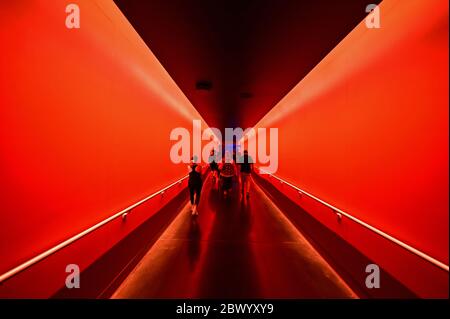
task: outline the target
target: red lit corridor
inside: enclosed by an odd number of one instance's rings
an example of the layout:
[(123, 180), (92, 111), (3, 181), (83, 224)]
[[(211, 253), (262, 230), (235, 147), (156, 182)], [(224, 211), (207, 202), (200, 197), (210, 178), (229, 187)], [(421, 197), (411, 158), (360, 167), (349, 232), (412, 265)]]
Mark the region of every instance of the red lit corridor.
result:
[[(379, 11), (366, 11), (367, 1), (254, 1), (78, 0), (75, 9), (62, 0), (29, 0), (0, 2), (2, 56), (0, 60), (0, 252), (0, 298), (401, 298), (448, 298), (449, 205), (448, 2), (443, 0), (373, 1)], [(248, 149), (255, 161), (248, 198), (242, 197), (239, 176), (234, 178), (232, 195), (225, 199), (214, 184), (203, 150), (209, 153), (215, 138), (226, 151)], [(190, 212), (187, 165), (192, 155), (200, 156), (204, 182), (197, 217)], [(231, 141), (225, 137), (227, 128), (254, 129)], [(79, 269), (80, 287), (68, 287), (71, 270)], [(381, 26), (369, 29), (367, 20), (378, 12)], [(186, 155), (179, 146), (185, 139), (189, 142)]]
[(113, 296), (117, 298), (325, 298), (344, 298), (355, 297), (353, 293), (303, 236), (291, 224), (279, 209), (257, 185), (252, 185), (252, 195), (249, 199), (242, 200), (238, 190), (230, 200), (221, 199), (216, 188), (212, 189), (211, 178), (205, 186), (205, 199), (199, 207), (200, 215), (196, 218), (192, 218), (188, 206), (184, 208)]

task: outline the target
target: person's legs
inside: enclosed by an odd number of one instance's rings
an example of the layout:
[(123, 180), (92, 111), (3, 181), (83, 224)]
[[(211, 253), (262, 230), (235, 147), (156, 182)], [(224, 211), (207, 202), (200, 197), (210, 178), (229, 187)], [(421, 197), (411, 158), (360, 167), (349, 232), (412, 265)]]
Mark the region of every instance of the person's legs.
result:
[(242, 189), (241, 190), (243, 195), (245, 194), (246, 188), (247, 177), (245, 173), (241, 173), (241, 185)]
[(242, 195), (243, 195), (247, 194), (247, 198), (249, 195), (249, 186), (250, 174), (246, 173), (241, 173), (242, 187)]
[(199, 206), (198, 205), (200, 200), (201, 191), (202, 189), (202, 185), (197, 185), (196, 189), (195, 190), (196, 196), (195, 201), (195, 205)]
[(230, 190), (231, 186), (231, 182), (230, 177), (226, 176), (224, 177), (223, 178), (223, 185), (224, 195), (226, 198)]
[(189, 186), (190, 202), (192, 206), (194, 203), (194, 197), (195, 191), (194, 187), (190, 186)]
[(195, 206), (194, 203), (195, 187), (194, 188), (191, 184), (189, 187), (190, 198), (191, 208), (191, 212), (194, 213)]
[(214, 186), (216, 177), (215, 175), (215, 171), (213, 167), (210, 166), (212, 179), (213, 186)]
[(201, 183), (200, 185), (196, 185), (196, 187), (194, 189), (195, 196), (194, 207), (193, 214), (198, 215), (198, 211), (197, 209), (199, 204), (200, 198), (202, 187)]
[(246, 179), (245, 177), (246, 182), (245, 189), (247, 197), (249, 197), (250, 183), (251, 178), (251, 174), (246, 174)]

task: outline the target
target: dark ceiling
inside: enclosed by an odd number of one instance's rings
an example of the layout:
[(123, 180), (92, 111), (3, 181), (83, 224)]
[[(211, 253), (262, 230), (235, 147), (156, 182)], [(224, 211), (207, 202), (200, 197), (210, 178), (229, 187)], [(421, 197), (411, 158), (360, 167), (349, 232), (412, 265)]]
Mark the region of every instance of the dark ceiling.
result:
[[(210, 126), (221, 128), (228, 127), (249, 127), (254, 125), (351, 31), (367, 15), (365, 11), (367, 0), (166, 0), (115, 0), (115, 2), (168, 72)], [(211, 86), (210, 90), (198, 90), (195, 84), (200, 81), (207, 87), (209, 81)], [(368, 2), (379, 4), (379, 0)]]

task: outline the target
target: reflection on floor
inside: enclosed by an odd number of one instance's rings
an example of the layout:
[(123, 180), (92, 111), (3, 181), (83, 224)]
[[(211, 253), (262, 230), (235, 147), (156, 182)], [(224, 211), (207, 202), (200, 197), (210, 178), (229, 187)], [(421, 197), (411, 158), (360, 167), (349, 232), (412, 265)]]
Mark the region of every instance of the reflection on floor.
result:
[(238, 183), (235, 183), (235, 190), (231, 198), (223, 199), (208, 177), (203, 189), (198, 218), (190, 215), (189, 206), (185, 207), (114, 294), (112, 298), (357, 298), (351, 290), (263, 192), (252, 182), (250, 199), (243, 199), (240, 194)]

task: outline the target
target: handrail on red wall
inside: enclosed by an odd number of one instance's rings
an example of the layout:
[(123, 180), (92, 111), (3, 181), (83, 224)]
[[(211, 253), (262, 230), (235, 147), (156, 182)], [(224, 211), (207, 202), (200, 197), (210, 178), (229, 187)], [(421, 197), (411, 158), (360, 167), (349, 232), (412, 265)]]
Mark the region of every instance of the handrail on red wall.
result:
[(282, 183), (287, 185), (299, 192), (299, 194), (304, 194), (309, 197), (315, 200), (328, 207), (335, 213), (339, 220), (344, 216), (362, 226), (392, 242), (403, 248), (427, 261), (441, 269), (445, 271), (449, 272), (449, 266), (442, 262), (411, 246), (390, 235), (379, 229), (371, 225), (332, 205), (311, 194), (279, 177), (268, 172), (262, 169), (258, 168), (260, 172), (263, 172), (276, 179)]
[(47, 250), (10, 270), (0, 276), (0, 284), (19, 273), (33, 265), (44, 259), (92, 232), (110, 222), (121, 216), (124, 220), (128, 214), (131, 210), (153, 198), (161, 194), (164, 194), (165, 191), (178, 184), (180, 184), (189, 176), (187, 175), (182, 178), (178, 180), (158, 191), (133, 204), (109, 217), (96, 224), (85, 230), (77, 234), (57, 245)]
[[(127, 214), (133, 209), (158, 195), (163, 194), (167, 190), (185, 180), (189, 176), (185, 176), (177, 181), (133, 204), (83, 231), (75, 235), (61, 243), (49, 249), (27, 261), (0, 275), (0, 283), (1, 283), (60, 250), (108, 223), (119, 217), (126, 218)], [(340, 219), (344, 216), (362, 226), (381, 236), (429, 262), (439, 268), (448, 272), (449, 270), (449, 266), (443, 263), (421, 251), (407, 244), (377, 228), (366, 223), (346, 212), (328, 203), (298, 187), (275, 175), (269, 173), (259, 168), (260, 172), (264, 172), (270, 176), (298, 191), (301, 194), (303, 194), (313, 199), (330, 208), (338, 217)]]

